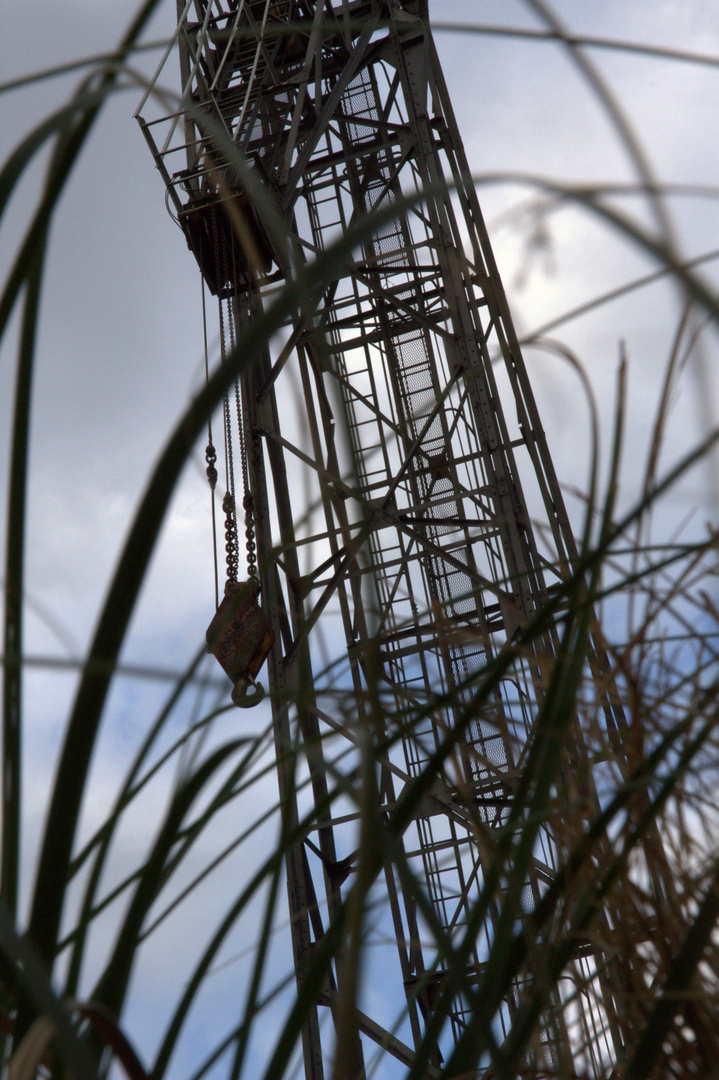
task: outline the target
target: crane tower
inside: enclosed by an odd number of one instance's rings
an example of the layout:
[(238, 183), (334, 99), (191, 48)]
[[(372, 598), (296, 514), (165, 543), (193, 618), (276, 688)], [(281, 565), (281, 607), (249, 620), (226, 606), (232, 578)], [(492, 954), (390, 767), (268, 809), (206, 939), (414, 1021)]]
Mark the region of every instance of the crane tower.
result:
[[(491, 695), (474, 708), (477, 682), (561, 585), (577, 552), (431, 35), (425, 0), (178, 0), (178, 28), (137, 116), (167, 189), (168, 205), (201, 269), (205, 291), (216, 296), (225, 356), (288, 287), (294, 290), (260, 359), (241, 370), (236, 397), (225, 400), (230, 472), (226, 508), (231, 581), (239, 563), (237, 533), (250, 530), (251, 566), (274, 638), (267, 665), (281, 798), (290, 821), (312, 820), (286, 859), (293, 960), (299, 984), (357, 878), (358, 806), (332, 795), (342, 771), (360, 767), (364, 731), (385, 748), (376, 757), (377, 816), (390, 815), (402, 804), (403, 790), (435, 760), (433, 779), (405, 820), (393, 857), (383, 850), (382, 900), (372, 930), (387, 946), (367, 955), (376, 969), (354, 1013), (346, 1075), (359, 1076), (381, 1057), (389, 1071), (411, 1067), (442, 994), (451, 993), (451, 1008), (424, 1071), (433, 1076), (466, 1028), (468, 1008), (461, 986), (448, 990), (438, 935), (464, 949), (467, 985), (480, 978), (493, 932), (493, 908), (467, 943), (466, 936), (483, 884), (487, 846), (506, 820), (542, 697), (543, 673), (558, 648), (551, 624), (518, 652)], [(527, 1061), (526, 1076), (556, 1076), (560, 1055), (578, 1052), (587, 1074), (601, 1072), (621, 1039), (609, 985), (590, 950), (574, 959), (575, 981)], [(334, 1053), (343, 962), (341, 950), (301, 1034), (305, 1080), (322, 1080)], [(549, 827), (541, 830), (522, 895), (528, 911), (552, 879), (562, 842)], [(505, 1036), (524, 989), (518, 978), (493, 1021), (497, 1042)], [(159, 90), (172, 55), (180, 56), (180, 105)], [(458, 732), (451, 754), (436, 758), (448, 732)], [(421, 895), (408, 884), (407, 867), (423, 884)]]

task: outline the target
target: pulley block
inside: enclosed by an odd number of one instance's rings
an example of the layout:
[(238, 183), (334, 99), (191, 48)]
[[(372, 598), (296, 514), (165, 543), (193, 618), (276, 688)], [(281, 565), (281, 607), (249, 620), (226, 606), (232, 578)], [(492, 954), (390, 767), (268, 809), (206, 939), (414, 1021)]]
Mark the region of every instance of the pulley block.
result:
[[(232, 700), (239, 708), (249, 708), (259, 703), (264, 696), (264, 689), (255, 680), (273, 644), (274, 634), (270, 627), (267, 617), (259, 605), (258, 600), (260, 590), (257, 582), (250, 580), (245, 582), (230, 584), (206, 632), (208, 651), (214, 655), (233, 683)], [(252, 685), (254, 692), (248, 695), (247, 691)]]

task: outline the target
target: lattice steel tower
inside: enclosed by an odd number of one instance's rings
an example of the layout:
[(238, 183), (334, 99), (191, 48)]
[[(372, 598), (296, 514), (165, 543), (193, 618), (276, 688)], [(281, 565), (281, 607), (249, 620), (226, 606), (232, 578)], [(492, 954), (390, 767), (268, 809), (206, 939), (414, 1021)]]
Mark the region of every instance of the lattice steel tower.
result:
[[(300, 295), (262, 358), (240, 377), (242, 444), (235, 447), (235, 473), (243, 456), (263, 606), (275, 634), (267, 671), (275, 725), (281, 795), (293, 821), (303, 817), (310, 799), (318, 807), (313, 828), (287, 859), (294, 962), (300, 979), (355, 876), (356, 807), (327, 802), (328, 788), (376, 716), (376, 696), (392, 720), (420, 717), (380, 759), (378, 786), (384, 812), (390, 812), (446, 733), (462, 722), (476, 676), (546, 601), (577, 553), (430, 32), (425, 0), (327, 0), (178, 0), (178, 29), (171, 45), (179, 51), (182, 87), (180, 108), (149, 90), (137, 115), (207, 288), (218, 297), (226, 352), (287, 281), (296, 281), (343, 235), (379, 213), (374, 231), (340, 252), (332, 273)], [(427, 911), (389, 859), (374, 934), (392, 945), (368, 954), (376, 979), (360, 1003), (348, 1076), (380, 1051), (408, 1066), (445, 984), (430, 928), (433, 919), (458, 942), (483, 882), (484, 845), (505, 818), (541, 696), (542, 669), (557, 647), (550, 629), (533, 641), (465, 732), (397, 844), (425, 882)], [(583, 1068), (599, 1071), (619, 1036), (607, 984), (592, 978), (592, 955), (579, 960), (570, 1013), (559, 1006), (526, 1075), (548, 1075), (568, 1043), (580, 1048)], [(335, 1044), (332, 1024), (339, 971), (328, 982), (302, 1035), (306, 1080), (323, 1078)], [(527, 905), (538, 896), (557, 864), (556, 838), (545, 830), (525, 889)], [(463, 1029), (466, 1006), (460, 991), (428, 1072)], [(472, 950), (466, 972), (480, 972), (493, 929), (490, 911)], [(311, 783), (298, 793), (287, 754), (302, 741)], [(518, 983), (496, 1021), (499, 1040), (523, 989)]]

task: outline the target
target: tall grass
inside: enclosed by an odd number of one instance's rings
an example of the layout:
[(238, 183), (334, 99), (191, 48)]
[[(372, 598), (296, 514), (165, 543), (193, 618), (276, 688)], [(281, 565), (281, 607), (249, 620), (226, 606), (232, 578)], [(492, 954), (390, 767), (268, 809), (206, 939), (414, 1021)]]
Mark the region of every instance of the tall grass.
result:
[[(547, 218), (571, 200), (607, 228), (627, 236), (671, 278), (687, 301), (665, 369), (647, 460), (634, 465), (637, 495), (632, 505), (618, 502), (619, 477), (626, 464), (626, 365), (620, 365), (606, 476), (596, 466), (589, 490), (581, 493), (586, 518), (579, 559), (563, 589), (488, 667), (455, 692), (472, 703), (389, 813), (380, 815), (375, 766), (422, 717), (422, 710), (398, 717), (377, 682), (347, 761), (340, 741), (327, 740), (327, 800), (319, 807), (304, 797), (310, 781), (300, 755), (275, 762), (265, 719), (243, 728), (227, 722), (227, 707), (202, 666), (202, 648), (171, 679), (164, 698), (140, 720), (142, 731), (109, 806), (81, 832), (79, 825), (92, 783), (91, 764), (132, 621), (178, 482), (225, 390), (258, 356), (292, 309), (311, 303), (373, 223), (361, 222), (285, 287), (179, 416), (150, 471), (108, 585), (64, 726), (48, 796), (37, 868), (26, 866), (22, 786), (26, 656), (23, 619), (30, 538), (26, 529), (34, 377), (51, 229), (73, 171), (110, 97), (132, 72), (132, 56), (158, 1), (146, 0), (114, 53), (93, 63), (72, 97), (26, 135), (0, 170), (0, 223), (38, 154), (49, 153), (45, 182), (0, 294), (0, 340), (17, 345), (8, 496), (5, 596), (0, 1026), (5, 1034), (4, 1062), (17, 1080), (57, 1064), (77, 1078), (101, 1076), (111, 1051), (130, 1077), (178, 1075), (181, 1040), (193, 1040), (194, 1076), (260, 1073), (270, 1080), (296, 1072), (299, 1034), (326, 991), (337, 955), (343, 956), (334, 1012), (337, 1042), (333, 1075), (351, 1077), (359, 991), (371, 927), (383, 927), (377, 913), (379, 876), (388, 862), (414, 898), (449, 972), (412, 1063), (401, 1067), (408, 1078), (472, 1076), (490, 1060), (490, 1076), (517, 1077), (540, 1052), (557, 1003), (591, 992), (596, 972), (569, 986), (566, 974), (583, 949), (605, 958), (608, 979), (622, 978), (626, 1014), (607, 1019), (620, 1028), (625, 1050), (593, 1068), (615, 1078), (715, 1074), (719, 1051), (715, 1020), (719, 971), (715, 929), (719, 910), (716, 790), (717, 770), (716, 523), (657, 545), (652, 523), (687, 477), (710, 467), (718, 431), (701, 430), (668, 470), (661, 466), (669, 407), (682, 373), (719, 323), (719, 306), (697, 267), (678, 255), (664, 196), (620, 102), (546, 4), (527, 0), (581, 71), (614, 126), (650, 204), (650, 226), (618, 209), (605, 192), (527, 177), (478, 177), (485, 184), (518, 179), (532, 191), (534, 212)], [(439, 775), (450, 774), (469, 722), (492, 697), (501, 679), (550, 625), (560, 634), (561, 648), (545, 679), (543, 707), (519, 775), (510, 815), (497, 837), (487, 837), (469, 800), (485, 859), (483, 890), (464, 937), (452, 938), (439, 924), (412, 865), (399, 840)], [(275, 944), (283, 918), (283, 862), (328, 810), (358, 815), (358, 845), (351, 886), (330, 918), (298, 990)], [(141, 966), (165, 961), (174, 969), (163, 982), (151, 1058), (139, 1061), (131, 1021)], [(235, 949), (242, 993), (216, 1029), (197, 1034), (191, 1023), (218, 966)], [(548, 821), (563, 838), (559, 871), (521, 921), (522, 893), (541, 829)], [(613, 731), (587, 671), (590, 635), (602, 633), (629, 725)], [(571, 745), (577, 716), (599, 800), (586, 800), (581, 769), (565, 771), (561, 748)], [(590, 1069), (587, 1035), (578, 1028), (573, 1044), (554, 1054), (556, 1074), (572, 1078)], [(483, 973), (468, 975), (466, 958), (491, 909), (495, 933)], [(272, 791), (277, 766), (297, 791), (306, 816), (294, 821)], [(463, 994), (472, 1020), (448, 1047), (443, 1032), (453, 997)], [(123, 828), (138, 817), (146, 823), (141, 845), (113, 862)], [(528, 989), (515, 1004), (509, 1034), (501, 1039), (495, 1019), (522, 979)], [(33, 876), (28, 913), (20, 906), (21, 885)], [(173, 953), (185, 954), (184, 975), (176, 978)]]

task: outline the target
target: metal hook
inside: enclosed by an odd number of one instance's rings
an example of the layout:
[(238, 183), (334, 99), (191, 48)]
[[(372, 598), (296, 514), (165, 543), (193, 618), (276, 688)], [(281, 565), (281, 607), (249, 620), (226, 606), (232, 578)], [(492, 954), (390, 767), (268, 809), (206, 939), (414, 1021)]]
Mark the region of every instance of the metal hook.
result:
[[(265, 691), (262, 685), (247, 676), (242, 676), (236, 682), (231, 695), (233, 703), (238, 707), (244, 709), (251, 708), (260, 703), (265, 696)], [(248, 686), (254, 686), (254, 693), (247, 695)]]

